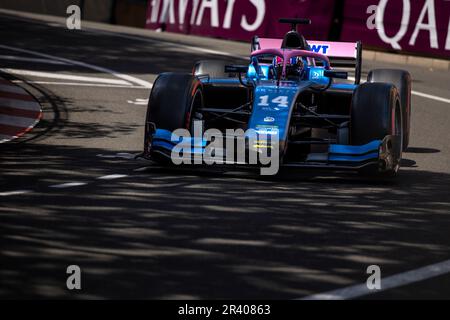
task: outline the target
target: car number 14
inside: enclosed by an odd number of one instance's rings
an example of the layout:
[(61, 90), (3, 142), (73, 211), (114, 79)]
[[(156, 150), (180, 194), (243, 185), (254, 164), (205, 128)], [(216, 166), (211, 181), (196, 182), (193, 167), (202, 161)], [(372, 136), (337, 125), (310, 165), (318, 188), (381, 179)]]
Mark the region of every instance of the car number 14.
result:
[[(276, 104), (277, 107), (288, 107), (288, 102), (289, 104), (288, 97), (286, 96), (279, 96), (275, 98), (270, 101), (274, 104)], [(258, 104), (258, 106), (269, 106), (269, 95), (263, 95), (265, 96), (260, 96), (260, 101)]]

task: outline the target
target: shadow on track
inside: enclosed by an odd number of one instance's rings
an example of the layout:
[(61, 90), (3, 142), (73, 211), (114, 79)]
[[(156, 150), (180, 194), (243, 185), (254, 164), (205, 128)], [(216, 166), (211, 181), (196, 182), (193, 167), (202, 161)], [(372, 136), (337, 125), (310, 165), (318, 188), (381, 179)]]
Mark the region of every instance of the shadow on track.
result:
[[(2, 150), (3, 177), (10, 179), (15, 175), (20, 186), (26, 179), (34, 193), (2, 198), (0, 213), (1, 281), (0, 296), (24, 298), (48, 297), (69, 298), (295, 298), (365, 281), (367, 265), (378, 264), (386, 275), (404, 271), (449, 258), (450, 244), (448, 233), (450, 225), (449, 175), (416, 170), (403, 170), (398, 180), (391, 182), (373, 182), (350, 176), (295, 174), (264, 179), (251, 175), (223, 174), (208, 171), (153, 169), (140, 173), (132, 171), (140, 165), (132, 161), (96, 158), (95, 155), (105, 150), (83, 148), (86, 160), (80, 160), (78, 148), (38, 145), (23, 146), (23, 163), (14, 163), (15, 150)], [(78, 264), (83, 272), (82, 292), (74, 293), (65, 289), (66, 267), (71, 264)], [(77, 188), (59, 190), (48, 188), (49, 178), (67, 181), (88, 181), (89, 185)], [(125, 173), (131, 176), (120, 180), (104, 181), (85, 176), (82, 168), (92, 168), (97, 174)], [(42, 167), (41, 173), (36, 175), (36, 167)]]

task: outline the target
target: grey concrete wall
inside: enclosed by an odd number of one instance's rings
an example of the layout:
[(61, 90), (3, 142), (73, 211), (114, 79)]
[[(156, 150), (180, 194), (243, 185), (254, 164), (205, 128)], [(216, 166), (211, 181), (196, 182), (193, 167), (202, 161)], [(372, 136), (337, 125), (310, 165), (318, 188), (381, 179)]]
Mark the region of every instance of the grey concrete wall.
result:
[(114, 13), (114, 0), (84, 0), (84, 9), (83, 18), (90, 21), (107, 22), (112, 22)]

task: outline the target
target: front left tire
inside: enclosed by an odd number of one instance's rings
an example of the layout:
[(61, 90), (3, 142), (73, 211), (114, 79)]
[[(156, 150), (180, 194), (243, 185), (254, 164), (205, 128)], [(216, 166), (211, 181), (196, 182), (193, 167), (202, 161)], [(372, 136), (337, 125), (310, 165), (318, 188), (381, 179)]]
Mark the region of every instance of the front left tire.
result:
[(147, 110), (145, 126), (144, 153), (148, 156), (154, 158), (151, 154), (149, 138), (153, 132), (158, 129), (164, 129), (171, 132), (181, 128), (190, 130), (191, 126), (193, 110), (202, 107), (203, 103), (202, 85), (199, 79), (190, 74), (178, 73), (162, 73), (155, 81), (149, 99)]

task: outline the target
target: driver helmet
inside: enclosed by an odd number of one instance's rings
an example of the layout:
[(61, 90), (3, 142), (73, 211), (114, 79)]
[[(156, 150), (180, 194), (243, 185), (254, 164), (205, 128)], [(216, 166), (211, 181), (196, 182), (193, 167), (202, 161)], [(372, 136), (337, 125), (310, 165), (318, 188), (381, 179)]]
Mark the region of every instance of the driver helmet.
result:
[[(300, 57), (294, 57), (290, 59), (289, 63), (286, 64), (286, 77), (287, 79), (295, 77), (296, 78), (300, 77), (303, 73), (304, 68), (304, 64), (302, 58)], [(278, 56), (274, 58), (273, 64), (277, 74), (281, 74), (283, 69), (283, 60), (282, 58)]]

